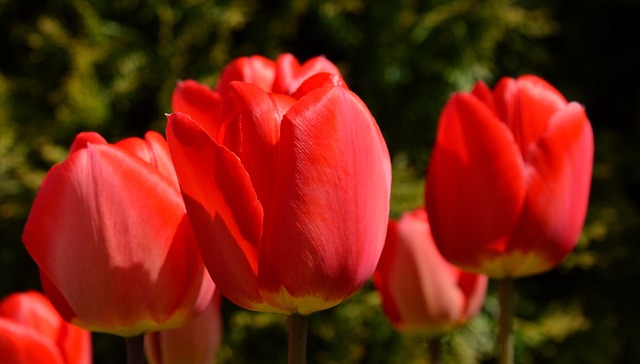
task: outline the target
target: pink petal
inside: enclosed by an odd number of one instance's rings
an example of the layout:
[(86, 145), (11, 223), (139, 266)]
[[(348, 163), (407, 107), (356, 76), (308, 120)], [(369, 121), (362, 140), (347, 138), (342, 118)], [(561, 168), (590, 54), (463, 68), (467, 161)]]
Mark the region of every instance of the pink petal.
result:
[(209, 364), (214, 362), (220, 344), (222, 332), (222, 321), (220, 309), (220, 295), (216, 294), (208, 303), (204, 311), (191, 322), (177, 329), (153, 332), (145, 334), (144, 348), (147, 359), (150, 364), (169, 364), (176, 363)]
[[(458, 271), (441, 256), (433, 242), (424, 209), (404, 214), (398, 222), (394, 230), (390, 223), (384, 250), (376, 272), (387, 280), (388, 294), (394, 299), (399, 318), (396, 325), (400, 330), (410, 332), (436, 329), (441, 326), (456, 326), (462, 318), (465, 299), (457, 284)], [(383, 295), (383, 303), (391, 297)]]
[(168, 116), (167, 139), (175, 165), (184, 199), (198, 242), (203, 259), (211, 276), (223, 295), (238, 305), (250, 309), (257, 303), (261, 303), (257, 285), (258, 247), (262, 233), (263, 211), (248, 175), (237, 156), (224, 147), (216, 144), (200, 126), (187, 115), (179, 113), (175, 113)]
[(478, 267), (484, 257), (501, 254), (520, 214), (524, 201), (526, 192), (524, 166), (516, 145), (507, 127), (495, 117), (489, 108), (474, 96), (467, 94), (455, 94), (446, 105), (441, 116), (435, 145), (428, 170), (426, 189), (426, 204), (435, 241), (444, 257), (454, 264), (469, 268)]
[(458, 284), (466, 300), (464, 307), (463, 317), (471, 318), (480, 312), (484, 304), (488, 285), (488, 277), (483, 274), (478, 274), (461, 271), (458, 280)]
[[(294, 297), (315, 296), (327, 301), (344, 299), (352, 294), (370, 278), (379, 258), (383, 245), (388, 216), (390, 184), (390, 162), (387, 148), (375, 121), (364, 104), (356, 95), (341, 87), (326, 87), (309, 93), (290, 108), (282, 123), (281, 138), (276, 175), (274, 203), (266, 219), (265, 234), (260, 249), (261, 267), (259, 281), (261, 288), (270, 292), (277, 292), (281, 285)], [(273, 271), (262, 274), (263, 259), (267, 260)], [(316, 310), (309, 307), (297, 307), (302, 310)]]

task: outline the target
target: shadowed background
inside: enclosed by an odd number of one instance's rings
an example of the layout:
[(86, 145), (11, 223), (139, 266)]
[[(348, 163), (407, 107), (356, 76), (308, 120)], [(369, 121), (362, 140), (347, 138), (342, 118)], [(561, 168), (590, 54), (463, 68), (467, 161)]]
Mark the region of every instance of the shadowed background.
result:
[[(339, 66), (350, 88), (365, 101), (380, 125), (393, 157), (394, 179), (391, 206), (392, 217), (422, 204), (425, 170), (433, 141), (439, 112), (452, 91), (468, 91), (478, 79), (492, 85), (501, 77), (532, 73), (545, 77), (569, 99), (584, 104), (595, 131), (596, 151), (590, 207), (584, 231), (577, 249), (560, 267), (548, 273), (516, 281), (516, 357), (520, 363), (640, 363), (640, 337), (636, 333), (640, 319), (637, 309), (640, 299), (640, 222), (640, 152), (637, 141), (640, 135), (640, 57), (634, 48), (640, 38), (640, 3), (631, 0), (543, 1), (473, 0), (327, 1), (305, 0), (245, 1), (50, 0), (37, 6), (19, 0), (0, 0), (0, 295), (40, 286), (36, 267), (21, 244), (20, 235), (32, 201), (45, 172), (64, 157), (75, 134), (86, 129), (100, 132), (110, 143), (129, 136), (141, 137), (148, 128), (164, 132), (165, 113), (170, 112), (170, 95), (178, 79), (192, 78), (213, 86), (223, 66), (237, 56), (261, 54), (273, 59), (281, 52), (291, 52), (302, 61), (321, 53)], [(333, 309), (310, 316), (309, 363), (428, 363), (425, 337), (405, 337), (394, 332), (381, 313), (377, 294), (370, 284), (354, 297)], [(220, 363), (281, 363), (286, 361), (286, 328), (284, 316), (248, 312), (225, 301), (223, 345), (218, 356)], [(444, 363), (491, 363), (498, 310), (493, 284), (481, 315), (467, 327), (443, 339)], [(119, 338), (95, 334), (95, 363), (118, 363), (124, 360), (124, 346)]]

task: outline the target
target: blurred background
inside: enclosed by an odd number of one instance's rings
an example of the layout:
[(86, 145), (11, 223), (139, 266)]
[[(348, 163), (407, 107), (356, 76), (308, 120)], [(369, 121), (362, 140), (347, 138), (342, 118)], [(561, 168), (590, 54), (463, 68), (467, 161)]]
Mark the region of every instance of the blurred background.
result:
[[(280, 52), (291, 52), (302, 61), (321, 53), (339, 66), (350, 88), (366, 102), (381, 127), (393, 157), (394, 179), (391, 205), (392, 217), (423, 204), (424, 174), (433, 141), (439, 112), (452, 91), (468, 91), (478, 79), (492, 85), (501, 77), (531, 73), (543, 76), (568, 98), (584, 104), (595, 131), (596, 153), (589, 213), (579, 245), (560, 267), (548, 273), (516, 281), (516, 359), (520, 363), (640, 363), (639, 313), (640, 301), (640, 71), (640, 2), (632, 0), (568, 0), (564, 1), (452, 0), (345, 1), (293, 0), (264, 1), (50, 0), (35, 5), (28, 1), (0, 0), (0, 296), (30, 288), (39, 289), (38, 270), (22, 246), (20, 235), (32, 201), (44, 174), (55, 163), (63, 159), (76, 132), (96, 130), (112, 142), (127, 136), (142, 136), (147, 129), (164, 130), (165, 113), (170, 112), (170, 95), (178, 80), (191, 78), (213, 86), (223, 66), (235, 57), (260, 53), (274, 60)], [(310, 316), (308, 363), (428, 363), (428, 352), (425, 337), (400, 335), (385, 321), (373, 286), (369, 285), (338, 307)], [(223, 305), (225, 331), (218, 363), (286, 363), (286, 329), (285, 316), (248, 312), (225, 301)], [(442, 340), (444, 363), (493, 363), (497, 314), (496, 286), (492, 282), (483, 312), (467, 326)], [(95, 363), (123, 363), (125, 348), (120, 338), (95, 333)]]

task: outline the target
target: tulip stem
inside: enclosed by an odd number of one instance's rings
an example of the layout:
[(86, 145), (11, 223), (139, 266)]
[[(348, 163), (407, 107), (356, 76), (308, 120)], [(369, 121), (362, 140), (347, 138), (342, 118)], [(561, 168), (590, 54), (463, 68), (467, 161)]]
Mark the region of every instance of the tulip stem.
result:
[(504, 278), (498, 281), (500, 311), (499, 326), (499, 335), (498, 339), (499, 343), (499, 364), (513, 364), (514, 360), (513, 333), (513, 279), (508, 278)]
[(144, 355), (144, 335), (138, 335), (131, 337), (125, 337), (126, 350), (127, 354), (127, 364), (145, 364)]
[(306, 364), (306, 359), (307, 329), (308, 327), (308, 316), (293, 314), (288, 317), (288, 328), (289, 334), (288, 345), (288, 364)]
[(433, 338), (428, 341), (428, 345), (430, 361), (431, 364), (440, 364), (442, 363), (441, 354), (441, 338), (439, 337), (435, 337), (437, 338)]

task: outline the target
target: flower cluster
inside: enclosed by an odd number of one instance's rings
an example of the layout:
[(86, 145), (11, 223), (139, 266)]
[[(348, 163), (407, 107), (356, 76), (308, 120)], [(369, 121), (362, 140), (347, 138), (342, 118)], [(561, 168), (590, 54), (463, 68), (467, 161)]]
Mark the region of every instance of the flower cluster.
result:
[(38, 192), (22, 235), (25, 247), (39, 267), (42, 286), (49, 300), (34, 292), (6, 298), (0, 307), (0, 354), (16, 356), (15, 362), (31, 362), (49, 354), (62, 363), (88, 363), (91, 349), (87, 330), (131, 337), (145, 334), (145, 353), (150, 363), (212, 362), (221, 338), (220, 296), (248, 310), (300, 316), (333, 307), (356, 293), (372, 276), (381, 295), (383, 310), (398, 331), (444, 334), (464, 324), (482, 309), (488, 278), (512, 278), (540, 273), (555, 267), (575, 245), (585, 219), (593, 158), (593, 135), (582, 105), (570, 103), (543, 79), (532, 76), (501, 80), (493, 91), (479, 82), (471, 93), (454, 94), (443, 110), (427, 175), (425, 207), (405, 214), (398, 220), (389, 220), (391, 162), (384, 138), (367, 106), (347, 85), (336, 66), (322, 56), (301, 63), (288, 53), (273, 61), (260, 56), (238, 58), (224, 68), (214, 89), (192, 80), (179, 81), (172, 97), (173, 112), (167, 116), (166, 140), (157, 132), (148, 132), (144, 139), (130, 138), (111, 144), (95, 132), (78, 133), (65, 160), (49, 170)]

